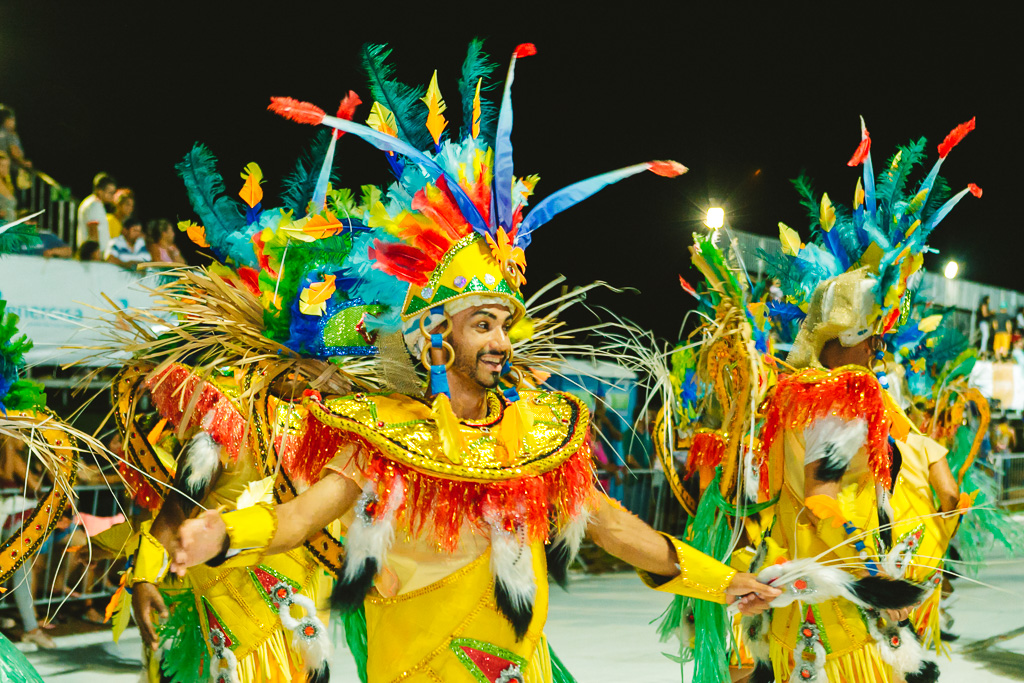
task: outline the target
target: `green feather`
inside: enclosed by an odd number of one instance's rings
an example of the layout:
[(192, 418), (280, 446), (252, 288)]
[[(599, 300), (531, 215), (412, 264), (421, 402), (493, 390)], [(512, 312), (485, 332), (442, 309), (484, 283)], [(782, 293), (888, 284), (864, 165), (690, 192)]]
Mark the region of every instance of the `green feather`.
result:
[(392, 50), (385, 44), (376, 45), (367, 43), (363, 45), (360, 51), (360, 59), (368, 79), (368, 83), (372, 97), (395, 114), (398, 137), (420, 150), (431, 148), (433, 141), (426, 127), (427, 109), (420, 100), (427, 90), (421, 86), (409, 86), (394, 79), (394, 67), (386, 62)]
[(354, 658), (359, 678), (362, 683), (366, 683), (367, 679), (366, 671), (368, 652), (368, 642), (366, 621), (364, 608), (361, 604), (358, 608), (340, 614), (340, 621), (344, 629), (346, 642)]
[(488, 82), (488, 78), (497, 66), (483, 50), (483, 40), (475, 38), (469, 44), (458, 85), (462, 103), (462, 140), (470, 136), (473, 116), (473, 109), (477, 82), (482, 78), (481, 91), (481, 105), (480, 138), (493, 145), (498, 112), (496, 104), (484, 96), (484, 93), (494, 90), (495, 84)]
[(568, 669), (558, 657), (549, 643), (548, 646), (552, 672), (552, 683), (577, 683), (576, 679), (572, 676)]
[(0, 683), (44, 683), (42, 678), (25, 656), (4, 636), (0, 634)]
[(802, 168), (797, 178), (789, 180), (800, 197), (800, 204), (806, 209), (812, 231), (819, 225), (820, 217), (820, 199), (814, 189), (812, 180), (807, 174)]
[(165, 653), (160, 662), (161, 670), (170, 683), (191, 683), (208, 679), (211, 663), (208, 649), (205, 641), (193, 592), (189, 590), (162, 591), (169, 615), (165, 621), (157, 626), (161, 647)]
[(0, 232), (0, 255), (18, 252), (25, 248), (32, 248), (38, 246), (40, 242), (36, 232), (36, 226), (25, 222)]
[[(914, 168), (923, 161), (927, 140), (923, 137), (916, 141), (911, 141), (905, 146), (898, 147), (899, 162), (894, 170), (892, 165), (896, 155), (890, 158), (889, 163), (880, 172), (877, 177), (875, 194), (878, 207), (884, 214), (891, 215), (895, 203), (902, 200), (908, 179)], [(888, 234), (889, 226), (882, 226), (884, 231)]]
[[(283, 209), (292, 211), (295, 218), (306, 215), (308, 205), (313, 196), (320, 172), (333, 132), (326, 128), (317, 133), (298, 159), (291, 172), (282, 181), (281, 203)], [(332, 168), (331, 183), (336, 185), (338, 181), (336, 169)]]

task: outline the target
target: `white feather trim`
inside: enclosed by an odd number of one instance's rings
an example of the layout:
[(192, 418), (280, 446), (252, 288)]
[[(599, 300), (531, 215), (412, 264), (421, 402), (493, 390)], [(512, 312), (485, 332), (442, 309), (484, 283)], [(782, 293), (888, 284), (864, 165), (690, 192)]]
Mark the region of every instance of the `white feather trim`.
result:
[(804, 429), (805, 450), (804, 463), (809, 464), (821, 459), (827, 459), (829, 466), (834, 468), (845, 467), (866, 442), (868, 426), (866, 421), (862, 418), (847, 420), (834, 416), (827, 416), (814, 421)]
[[(223, 646), (215, 649), (212, 657), (210, 673), (212, 681), (219, 682), (221, 674), (222, 668), (224, 669), (223, 680), (227, 683), (239, 683), (237, 672), (237, 658), (231, 649)], [(222, 667), (221, 662), (226, 664)]]
[[(788, 683), (828, 683), (829, 679), (824, 669), (827, 656), (823, 645), (816, 636), (807, 642), (804, 638), (798, 639), (794, 653), (795, 665)], [(809, 646), (815, 657), (811, 660), (804, 659), (803, 652)], [(805, 676), (804, 668), (809, 675)]]
[(756, 661), (770, 662), (770, 646), (768, 638), (771, 622), (771, 611), (757, 615), (741, 617), (741, 640)]
[(878, 612), (869, 610), (865, 618), (869, 633), (876, 642), (880, 656), (901, 678), (920, 669), (925, 659), (925, 652), (916, 637), (909, 628), (897, 625), (885, 619), (883, 627), (879, 622), (880, 616)]
[(383, 567), (385, 558), (395, 538), (395, 513), (404, 500), (404, 482), (401, 477), (396, 477), (387, 501), (381, 501), (374, 519), (369, 519), (363, 511), (367, 501), (373, 500), (376, 495), (374, 482), (367, 482), (357, 507), (357, 514), (346, 535), (346, 553), (342, 580), (352, 582), (362, 569), (365, 562), (370, 559), (376, 560), (378, 568)]
[(212, 479), (219, 466), (222, 448), (207, 432), (201, 431), (190, 441), (184, 464), (186, 471), (185, 485), (192, 491), (199, 491), (205, 489)]
[(784, 607), (797, 600), (810, 604), (815, 604), (838, 597), (844, 597), (861, 605), (861, 601), (849, 589), (855, 579), (852, 575), (839, 569), (820, 564), (811, 558), (805, 558), (769, 566), (757, 574), (758, 580), (779, 589), (784, 592), (772, 601), (772, 608)]
[(496, 580), (500, 582), (508, 594), (514, 608), (518, 610), (532, 607), (537, 588), (532, 559), (532, 547), (517, 535), (507, 532), (499, 523), (489, 523), (491, 546), (491, 571)]
[(581, 508), (577, 515), (569, 520), (569, 522), (560, 529), (554, 540), (554, 544), (562, 544), (568, 549), (568, 564), (571, 565), (577, 555), (582, 542), (585, 537), (589, 524), (592, 518), (591, 512), (587, 509)]
[(760, 485), (760, 465), (754, 461), (755, 454), (753, 450), (744, 447), (743, 471), (745, 488), (744, 495), (748, 502), (757, 503)]

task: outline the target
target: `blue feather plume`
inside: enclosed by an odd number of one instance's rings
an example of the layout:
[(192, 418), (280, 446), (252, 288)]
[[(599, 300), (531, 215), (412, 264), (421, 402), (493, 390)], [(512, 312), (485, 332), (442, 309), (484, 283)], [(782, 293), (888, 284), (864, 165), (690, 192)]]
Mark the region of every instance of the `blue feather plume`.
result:
[[(321, 166), (333, 135), (331, 131), (324, 129), (317, 133), (297, 160), (292, 170), (282, 181), (281, 203), (284, 210), (290, 210), (294, 216), (300, 217), (306, 214), (307, 207), (315, 191)], [(330, 180), (333, 185), (338, 186), (338, 175), (336, 167), (332, 166)]]

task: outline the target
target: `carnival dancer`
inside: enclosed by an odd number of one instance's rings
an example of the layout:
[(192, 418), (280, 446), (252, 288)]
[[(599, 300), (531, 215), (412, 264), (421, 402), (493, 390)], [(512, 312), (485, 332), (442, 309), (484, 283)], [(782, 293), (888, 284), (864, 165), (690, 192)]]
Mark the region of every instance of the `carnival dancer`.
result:
[[(275, 338), (275, 331), (288, 330), (287, 313), (271, 304), (265, 312), (257, 299), (245, 301), (247, 284), (235, 272), (221, 266), (212, 272), (187, 271), (163, 290), (177, 295), (157, 298), (155, 310), (146, 314), (119, 312), (123, 324), (112, 328), (131, 330), (129, 338), (114, 338), (111, 344), (132, 350), (137, 359), (120, 372), (112, 387), (115, 416), (124, 446), (123, 474), (138, 506), (149, 513), (102, 534), (98, 541), (112, 552), (129, 554), (133, 561), (108, 609), (116, 641), (133, 612), (143, 638), (148, 679), (187, 682), (204, 680), (247, 683), (328, 679), (327, 600), (333, 580), (306, 546), (261, 559), (255, 566), (230, 568), (192, 567), (181, 582), (167, 572), (178, 525), (197, 509), (237, 508), (272, 502), (275, 477), (287, 478), (288, 468), (279, 472), (272, 454), (251, 441), (245, 427), (255, 410), (272, 419), (278, 440), (287, 438), (290, 423), (302, 420), (302, 408), (253, 388), (261, 382), (286, 375), (341, 388), (374, 388), (333, 372), (328, 361), (302, 357)], [(327, 132), (317, 137), (286, 180), (280, 208), (263, 210), (262, 172), (254, 162), (246, 166), (239, 195), (245, 208), (235, 213), (211, 153), (197, 144), (178, 167), (193, 203), (209, 228), (183, 223), (182, 228), (244, 274), (248, 258), (256, 258), (248, 244), (227, 246), (237, 235), (302, 212), (304, 223), (318, 216), (328, 200), (328, 185), (334, 177), (334, 138)], [(239, 338), (241, 328), (262, 330), (236, 348), (200, 325), (203, 319)], [(280, 300), (300, 300), (298, 278), (276, 288)], [(182, 318), (168, 333), (154, 337), (147, 329), (167, 326), (162, 316)], [(299, 248), (292, 253), (296, 268), (312, 255)], [(238, 221), (237, 225), (215, 221), (215, 210)], [(330, 260), (320, 257), (314, 267), (322, 267)], [(210, 311), (219, 304), (234, 308)]]
[[(911, 194), (908, 176), (924, 155), (924, 138), (901, 149), (876, 180), (871, 164), (870, 139), (862, 123), (862, 141), (849, 165), (864, 165), (851, 213), (837, 211), (826, 194), (817, 198), (804, 178), (796, 183), (818, 228), (815, 241), (804, 245), (795, 231), (780, 223), (783, 256), (770, 265), (788, 293), (787, 302), (770, 305), (776, 315), (806, 314), (787, 361), (797, 372), (781, 376), (765, 408), (765, 423), (761, 432), (761, 496), (779, 496), (775, 520), (761, 558), (770, 565), (777, 556), (792, 561), (758, 572), (759, 578), (786, 589), (770, 614), (745, 622), (743, 633), (758, 662), (755, 680), (779, 679), (821, 681), (928, 681), (937, 678), (936, 664), (927, 661), (905, 616), (931, 585), (925, 581), (893, 601), (896, 591), (874, 592), (882, 575), (922, 580), (907, 569), (936, 564), (914, 556), (920, 538), (899, 525), (931, 512), (910, 506), (894, 512), (893, 487), (903, 467), (928, 481), (928, 463), (939, 462), (942, 449), (917, 433), (885, 388), (888, 379), (870, 370), (883, 346), (883, 335), (898, 329), (908, 280), (920, 268), (927, 236), (965, 194), (982, 194), (973, 184), (948, 200), (948, 189), (937, 174), (946, 155), (974, 126), (973, 119), (953, 130), (939, 147), (939, 160)], [(928, 541), (929, 548), (945, 546), (962, 509), (953, 509), (942, 530), (943, 537)], [(901, 496), (923, 487), (906, 485), (896, 491)]]
[[(306, 413), (300, 435), (278, 440), (276, 449), (292, 478), (274, 485), (278, 506), (263, 504), (223, 513), (212, 511), (183, 524), (175, 571), (201, 563), (241, 567), (306, 543), (327, 565), (337, 561), (336, 603), (354, 614), (365, 610), (368, 681), (550, 681), (554, 664), (543, 633), (548, 597), (547, 573), (561, 579), (584, 535), (639, 569), (642, 579), (655, 589), (720, 602), (738, 601), (742, 610), (758, 612), (777, 592), (653, 530), (597, 491), (587, 446), (588, 416), (583, 403), (570, 395), (536, 389), (535, 362), (511, 351), (515, 326), (532, 325), (522, 293), (526, 249), (536, 229), (556, 214), (618, 180), (646, 170), (673, 177), (686, 170), (674, 162), (647, 162), (582, 181), (553, 194), (526, 211), (537, 176), (515, 177), (512, 170), (510, 89), (516, 60), (535, 53), (532, 45), (519, 45), (512, 58), (497, 119), (481, 97), (489, 66), (475, 42), (464, 66), (461, 91), (466, 125), (461, 140), (447, 139), (444, 102), (435, 75), (425, 92), (395, 82), (383, 46), (363, 48), (375, 100), (366, 127), (293, 99), (275, 98), (270, 109), (302, 122), (321, 123), (362, 138), (384, 151), (399, 180), (384, 194), (369, 187), (358, 204), (350, 198), (319, 221), (281, 222), (260, 234), (255, 285), (272, 302), (290, 249), (303, 240), (334, 239), (343, 263), (300, 274), (302, 294), (293, 311), (290, 345), (322, 350), (333, 326), (356, 332), (379, 361), (382, 391), (333, 396), (326, 391), (307, 391), (301, 402)], [(340, 516), (344, 529), (344, 554), (319, 530)], [(257, 438), (272, 431), (257, 410), (250, 425)], [(425, 391), (416, 379), (412, 360), (422, 364), (430, 380)], [(528, 350), (536, 337), (527, 334), (520, 348)]]

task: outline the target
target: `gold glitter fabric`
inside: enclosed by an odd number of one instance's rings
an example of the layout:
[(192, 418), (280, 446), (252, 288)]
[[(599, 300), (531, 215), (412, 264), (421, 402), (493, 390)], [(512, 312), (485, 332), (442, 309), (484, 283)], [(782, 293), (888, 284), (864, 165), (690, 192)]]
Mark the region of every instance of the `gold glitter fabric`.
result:
[(446, 458), (428, 401), (399, 394), (378, 394), (360, 393), (347, 397), (326, 399), (323, 403), (309, 402), (307, 407), (315, 418), (325, 425), (353, 433), (363, 438), (392, 460), (429, 474), (449, 479), (476, 481), (501, 481), (541, 475), (555, 469), (581, 448), (587, 434), (588, 412), (580, 400), (566, 393), (527, 390), (521, 392), (520, 405), (525, 407), (532, 419), (532, 425), (526, 435), (518, 457), (512, 457), (499, 438), (499, 428), (506, 406), (497, 393), (488, 392), (488, 415), (480, 421), (460, 420), (460, 427), (466, 448), (460, 464)]

